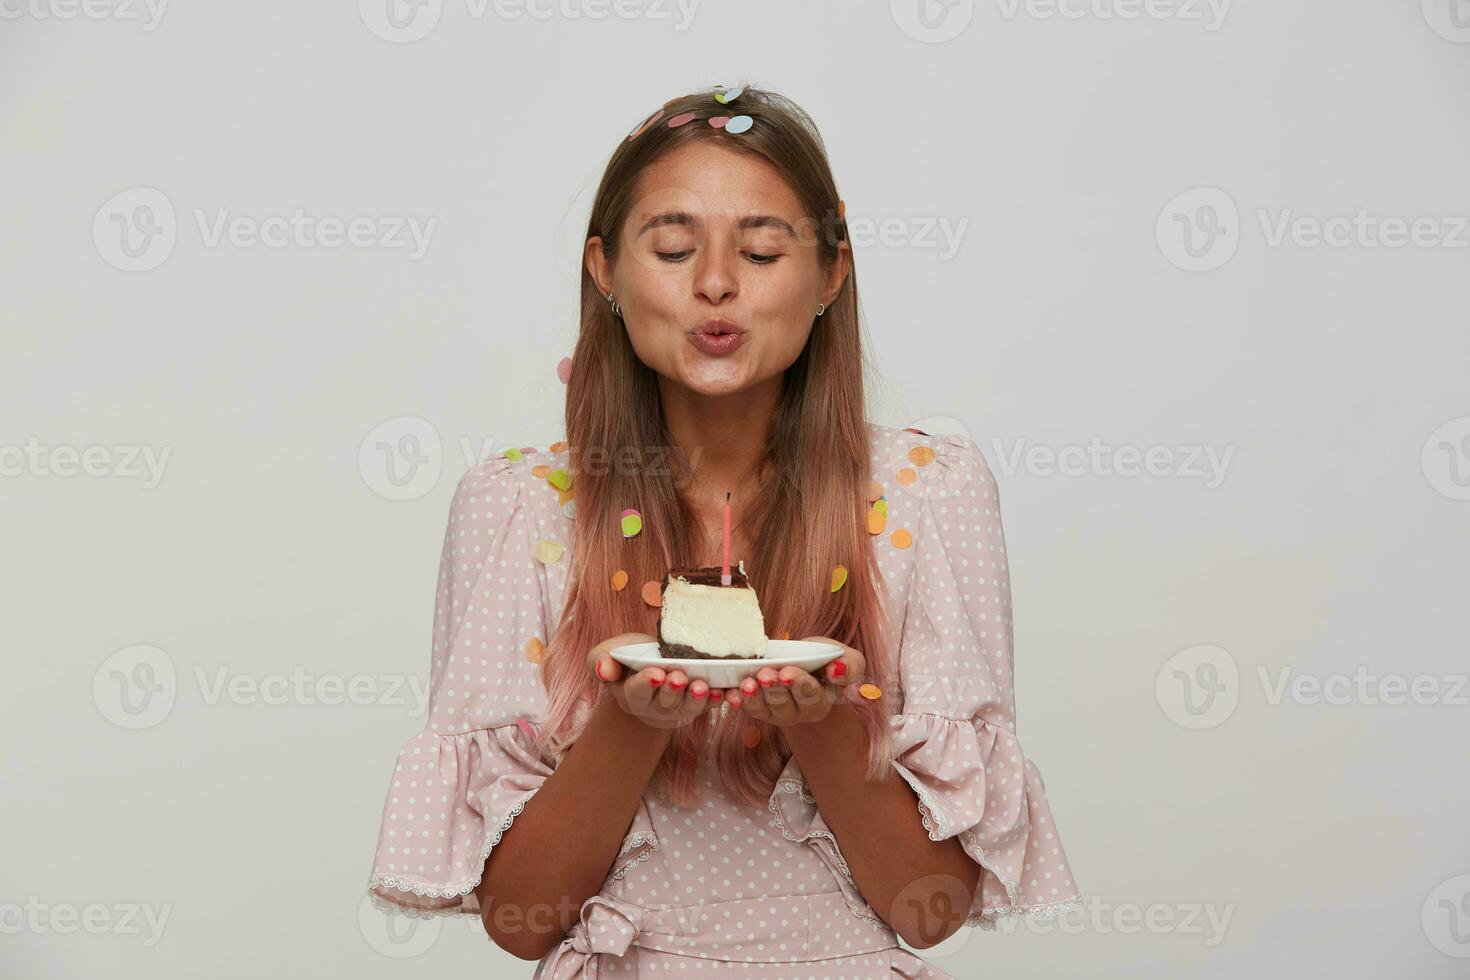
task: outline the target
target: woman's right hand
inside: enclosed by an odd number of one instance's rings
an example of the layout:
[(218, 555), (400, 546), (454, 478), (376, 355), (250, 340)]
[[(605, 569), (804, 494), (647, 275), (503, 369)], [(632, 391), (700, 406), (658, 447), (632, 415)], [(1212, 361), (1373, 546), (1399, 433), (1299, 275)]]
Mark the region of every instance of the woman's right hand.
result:
[(687, 723), (707, 709), (711, 703), (719, 703), (724, 697), (724, 689), (712, 689), (701, 678), (690, 682), (681, 670), (665, 671), (658, 667), (649, 667), (632, 674), (608, 652), (615, 647), (645, 642), (656, 642), (656, 637), (638, 633), (626, 633), (609, 639), (593, 647), (587, 656), (588, 668), (623, 710), (651, 727), (663, 729), (675, 728)]

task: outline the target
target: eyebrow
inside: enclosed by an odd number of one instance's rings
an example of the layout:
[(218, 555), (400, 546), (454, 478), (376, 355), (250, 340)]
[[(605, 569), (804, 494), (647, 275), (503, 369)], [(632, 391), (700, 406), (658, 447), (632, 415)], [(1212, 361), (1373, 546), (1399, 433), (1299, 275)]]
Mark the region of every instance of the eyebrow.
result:
[[(641, 226), (635, 237), (641, 236), (645, 232), (653, 228), (666, 225), (679, 225), (698, 228), (702, 224), (701, 220), (689, 212), (681, 211), (667, 211), (655, 215)], [(760, 214), (741, 217), (736, 223), (739, 230), (746, 230), (763, 227), (775, 228), (794, 238), (796, 234), (791, 224), (778, 216)]]

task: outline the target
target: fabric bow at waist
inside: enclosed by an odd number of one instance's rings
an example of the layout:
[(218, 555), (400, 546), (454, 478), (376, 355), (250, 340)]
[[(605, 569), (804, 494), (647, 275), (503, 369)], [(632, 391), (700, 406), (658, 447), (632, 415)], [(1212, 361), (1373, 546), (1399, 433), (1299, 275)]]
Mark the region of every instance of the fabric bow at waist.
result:
[(855, 917), (839, 891), (815, 895), (753, 898), (653, 910), (601, 894), (590, 897), (581, 907), (579, 918), (560, 945), (541, 961), (533, 980), (560, 980), (567, 977), (598, 977), (596, 953), (622, 957), (632, 945), (704, 959), (770, 963), (822, 959), (890, 949), (898, 945), (895, 933), (884, 924)]

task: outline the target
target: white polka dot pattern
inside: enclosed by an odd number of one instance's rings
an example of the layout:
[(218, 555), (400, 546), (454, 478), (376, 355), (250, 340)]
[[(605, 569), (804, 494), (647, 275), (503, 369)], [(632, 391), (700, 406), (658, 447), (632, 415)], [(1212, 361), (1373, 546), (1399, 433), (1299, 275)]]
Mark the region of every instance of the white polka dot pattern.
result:
[[(895, 768), (915, 791), (924, 825), (935, 840), (955, 836), (984, 871), (968, 924), (991, 925), (998, 914), (1052, 912), (1077, 896), (1037, 772), (1015, 742), (1008, 576), (995, 483), (982, 456), (969, 440), (871, 425), (873, 479), (882, 484), (887, 510), (883, 531), (871, 538), (889, 591), (883, 602), (901, 628), (899, 681), (883, 694), (894, 699)], [(566, 466), (565, 449), (483, 461), (464, 476), (454, 494), (442, 555), (431, 662), (431, 707), (425, 730), (405, 744), (395, 765), (369, 888), (379, 907), (416, 914), (474, 913), (473, 896), (487, 856), (550, 772), (516, 722), (540, 724), (546, 707), (537, 667), (525, 653), (533, 637), (544, 642), (565, 594), (575, 518), (533, 466)], [(705, 769), (699, 804), (673, 808), (646, 795), (599, 894), (583, 905), (581, 921), (541, 963), (537, 978), (690, 974), (770, 980), (777, 977), (942, 978), (949, 976), (905, 950), (865, 902), (793, 759), (764, 808), (733, 800)], [(558, 561), (537, 561), (538, 541), (568, 546)]]

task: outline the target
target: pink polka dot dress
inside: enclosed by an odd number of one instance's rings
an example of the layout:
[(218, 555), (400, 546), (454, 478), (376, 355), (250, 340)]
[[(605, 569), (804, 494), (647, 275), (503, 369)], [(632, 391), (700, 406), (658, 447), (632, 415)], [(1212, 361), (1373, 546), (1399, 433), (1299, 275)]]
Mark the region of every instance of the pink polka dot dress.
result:
[[(870, 424), (873, 479), (881, 488), (887, 511), (872, 540), (887, 585), (887, 611), (899, 625), (899, 671), (903, 681), (891, 720), (897, 773), (912, 787), (923, 824), (934, 841), (955, 837), (983, 871), (966, 926), (993, 926), (997, 916), (1055, 914), (1075, 903), (1078, 895), (1037, 768), (1024, 755), (1015, 733), (1009, 576), (995, 481), (980, 451), (967, 439)], [(453, 497), (442, 555), (433, 632), (430, 713), (424, 730), (402, 746), (391, 778), (368, 889), (378, 907), (409, 915), (478, 914), (474, 894), (487, 857), (552, 771), (534, 749), (527, 730), (542, 723), (546, 703), (536, 661), (562, 606), (570, 571), (569, 559), (576, 507), (546, 477), (568, 464), (565, 446), (484, 460), (463, 476)], [(535, 969), (536, 980), (603, 977), (684, 976), (744, 978), (949, 978), (905, 947), (866, 903), (793, 758), (763, 808), (735, 802), (706, 774), (700, 806), (671, 807), (645, 795), (601, 890), (582, 905), (579, 921)]]

